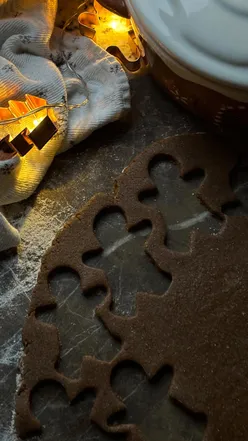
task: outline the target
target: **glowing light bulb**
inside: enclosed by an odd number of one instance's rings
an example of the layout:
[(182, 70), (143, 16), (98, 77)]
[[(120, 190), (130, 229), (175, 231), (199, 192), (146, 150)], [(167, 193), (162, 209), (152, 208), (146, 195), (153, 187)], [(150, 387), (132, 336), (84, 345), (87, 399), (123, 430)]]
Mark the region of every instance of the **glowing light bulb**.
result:
[(33, 124), (36, 128), (38, 126), (41, 121), (41, 119), (37, 120), (39, 119), (35, 119), (33, 120)]
[(110, 23), (110, 27), (115, 30), (117, 29), (118, 25), (118, 24), (117, 20), (112, 20)]

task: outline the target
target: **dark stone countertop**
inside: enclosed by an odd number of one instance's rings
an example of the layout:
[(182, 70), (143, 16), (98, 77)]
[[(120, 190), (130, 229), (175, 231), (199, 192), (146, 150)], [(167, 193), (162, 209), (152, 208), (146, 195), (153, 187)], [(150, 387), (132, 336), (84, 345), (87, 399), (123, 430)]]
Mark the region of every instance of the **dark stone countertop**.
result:
[[(1, 256), (0, 265), (0, 428), (0, 441), (18, 441), (13, 428), (15, 392), (19, 381), (18, 366), (22, 348), (21, 330), (42, 257), (57, 232), (68, 218), (96, 193), (110, 190), (116, 177), (136, 154), (140, 152), (153, 141), (173, 135), (204, 130), (200, 123), (172, 102), (147, 76), (131, 80), (132, 94), (132, 112), (128, 121), (113, 124), (100, 130), (79, 146), (56, 158), (45, 178), (34, 196), (26, 201), (7, 207), (8, 219), (21, 230), (22, 241), (17, 254)], [(167, 397), (172, 374), (169, 370), (165, 370), (153, 382), (149, 382), (139, 366), (126, 366), (116, 372), (113, 379), (113, 386), (127, 406), (126, 421), (139, 424), (147, 441), (202, 441), (205, 427), (204, 418), (197, 418), (179, 407)], [(97, 235), (103, 245), (104, 251), (102, 255), (90, 259), (89, 264), (105, 269), (110, 281), (115, 301), (115, 307), (119, 314), (130, 314), (134, 312), (136, 291), (164, 293), (171, 282), (157, 270), (143, 251), (143, 245), (150, 228), (144, 228), (135, 233), (126, 233), (123, 217), (118, 212), (104, 215), (98, 222), (96, 226)], [(120, 346), (111, 337), (94, 315), (94, 308), (102, 299), (104, 294), (100, 292), (88, 297), (82, 295), (77, 277), (69, 272), (55, 275), (51, 282), (53, 291), (59, 301), (56, 311), (41, 314), (40, 319), (57, 325), (61, 334), (62, 350), (60, 368), (66, 375), (77, 376), (82, 356), (87, 354), (94, 355), (103, 360), (110, 360), (117, 352)], [(183, 251), (188, 247), (189, 235), (193, 228), (199, 228), (212, 234), (220, 229), (220, 222), (209, 214), (195, 197), (195, 191), (202, 177), (184, 181), (179, 178), (177, 167), (168, 161), (160, 161), (151, 168), (151, 175), (158, 189), (158, 195), (145, 198), (146, 203), (157, 204), (166, 218), (169, 229), (168, 246)], [(35, 414), (41, 421), (44, 428), (41, 438), (33, 439), (44, 441), (102, 441), (112, 439), (89, 422), (89, 415), (94, 397), (89, 394), (69, 407), (64, 392), (57, 386), (52, 384), (48, 386), (41, 386), (33, 395), (32, 404)], [(242, 202), (239, 208), (229, 210), (229, 214), (237, 213), (248, 214), (248, 201), (246, 190), (248, 186), (247, 159), (244, 155), (240, 168), (233, 173), (232, 182)]]

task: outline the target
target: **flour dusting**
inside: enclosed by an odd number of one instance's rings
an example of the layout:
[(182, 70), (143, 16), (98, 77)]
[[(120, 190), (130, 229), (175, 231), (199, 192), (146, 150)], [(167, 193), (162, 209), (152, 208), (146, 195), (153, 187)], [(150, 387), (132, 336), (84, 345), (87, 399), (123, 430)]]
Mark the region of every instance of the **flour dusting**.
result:
[[(15, 204), (10, 210), (12, 224), (20, 231), (21, 237), (21, 244), (18, 250), (18, 254), (10, 259), (0, 262), (4, 269), (4, 274), (0, 273), (2, 284), (2, 289), (4, 296), (0, 297), (0, 309), (7, 307), (11, 308), (11, 303), (16, 296), (21, 295), (29, 295), (36, 282), (41, 260), (42, 257), (50, 245), (56, 234), (62, 227), (65, 222), (76, 210), (67, 201), (63, 201), (63, 204), (49, 198), (44, 198), (38, 197), (34, 206), (27, 205), (24, 209), (24, 213), (19, 210), (24, 208), (19, 204)], [(9, 273), (12, 283), (5, 277)]]
[[(20, 388), (21, 376), (20, 372), (16, 374), (18, 365), (22, 355), (22, 351), (21, 330), (24, 318), (26, 314), (25, 307), (20, 307), (24, 299), (28, 307), (30, 296), (35, 285), (40, 267), (42, 257), (50, 246), (56, 234), (63, 226), (66, 220), (75, 212), (75, 208), (68, 203), (65, 198), (56, 198), (56, 190), (49, 191), (49, 197), (43, 197), (47, 190), (43, 190), (38, 196), (33, 207), (30, 204), (30, 200), (8, 207), (8, 218), (12, 224), (20, 231), (21, 237), (21, 242), (16, 255), (8, 257), (0, 261), (0, 331), (3, 327), (7, 320), (14, 324), (12, 328), (16, 331), (0, 345), (0, 375), (3, 368), (3, 375), (0, 381), (0, 388), (10, 379), (12, 374), (16, 375), (16, 390)], [(10, 411), (6, 416), (4, 428), (0, 427), (1, 441), (17, 441), (18, 439), (15, 430), (15, 397), (13, 393)]]

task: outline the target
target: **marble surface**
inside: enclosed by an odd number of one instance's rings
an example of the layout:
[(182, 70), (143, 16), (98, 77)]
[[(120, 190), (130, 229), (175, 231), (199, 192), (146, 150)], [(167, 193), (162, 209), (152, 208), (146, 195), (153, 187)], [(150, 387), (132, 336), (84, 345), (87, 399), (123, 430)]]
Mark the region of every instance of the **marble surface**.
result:
[[(16, 388), (19, 382), (18, 363), (22, 352), (21, 330), (42, 257), (57, 232), (70, 217), (96, 192), (110, 190), (115, 178), (136, 154), (140, 152), (153, 141), (172, 135), (205, 130), (200, 123), (167, 98), (148, 76), (131, 80), (133, 106), (131, 116), (124, 122), (113, 124), (103, 129), (76, 148), (56, 158), (49, 172), (34, 196), (28, 200), (8, 207), (7, 214), (12, 223), (21, 230), (22, 242), (16, 255), (1, 255), (0, 263), (0, 441), (18, 441), (14, 428), (14, 404)], [(167, 368), (150, 383), (138, 365), (129, 365), (117, 370), (112, 379), (114, 389), (122, 398), (127, 406), (127, 415), (114, 418), (112, 422), (125, 421), (139, 424), (147, 441), (199, 441), (203, 439), (206, 422), (204, 418), (192, 415), (167, 398), (172, 372)], [(142, 249), (150, 228), (146, 227), (134, 233), (126, 233), (123, 216), (117, 212), (101, 216), (96, 225), (96, 233), (105, 250), (102, 254), (89, 259), (88, 264), (105, 270), (111, 284), (115, 301), (115, 309), (120, 314), (129, 315), (135, 312), (135, 292), (142, 291), (164, 293), (170, 284), (170, 280), (158, 272)], [(94, 308), (102, 300), (104, 293), (98, 292), (86, 297), (80, 291), (78, 278), (68, 271), (54, 275), (50, 283), (59, 305), (55, 311), (41, 314), (40, 319), (57, 325), (60, 331), (62, 346), (60, 369), (68, 375), (77, 377), (82, 356), (86, 354), (93, 354), (104, 360), (109, 360), (119, 351), (119, 343), (114, 340), (94, 315)], [(186, 181), (180, 180), (177, 167), (168, 161), (154, 163), (150, 174), (156, 184), (158, 191), (157, 195), (144, 198), (144, 203), (157, 205), (166, 218), (169, 229), (168, 246), (178, 250), (187, 250), (190, 233), (194, 227), (212, 234), (219, 230), (221, 223), (207, 212), (195, 197), (195, 191), (203, 176), (198, 176)], [(33, 439), (44, 441), (105, 441), (112, 439), (89, 422), (89, 414), (95, 396), (87, 394), (69, 407), (63, 389), (53, 384), (40, 386), (32, 396), (32, 407), (35, 414), (41, 421), (44, 429), (41, 437)], [(232, 183), (243, 205), (228, 210), (228, 214), (248, 214), (248, 181), (247, 170), (248, 160), (245, 153), (239, 167), (233, 174)]]

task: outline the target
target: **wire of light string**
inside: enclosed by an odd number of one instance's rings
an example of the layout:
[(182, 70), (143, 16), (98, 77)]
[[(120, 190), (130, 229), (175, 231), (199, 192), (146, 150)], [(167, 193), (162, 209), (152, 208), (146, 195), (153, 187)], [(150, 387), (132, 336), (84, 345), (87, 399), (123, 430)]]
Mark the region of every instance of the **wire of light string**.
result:
[[(35, 114), (43, 110), (54, 108), (66, 108), (68, 111), (85, 106), (89, 102), (89, 97), (87, 85), (83, 78), (74, 68), (69, 62), (64, 51), (62, 49), (61, 51), (64, 61), (68, 68), (82, 83), (85, 91), (86, 97), (82, 103), (68, 105), (67, 103), (53, 103), (41, 106), (34, 109), (24, 114), (17, 117), (9, 118), (11, 119), (0, 120), (0, 125), (5, 125), (20, 121), (22, 119), (26, 118)], [(78, 7), (75, 12), (66, 22), (62, 29), (60, 48), (61, 50), (61, 44), (63, 43), (64, 39), (65, 32), (68, 27), (71, 23), (75, 17), (77, 17), (81, 9), (89, 4), (89, 0), (84, 0)]]

